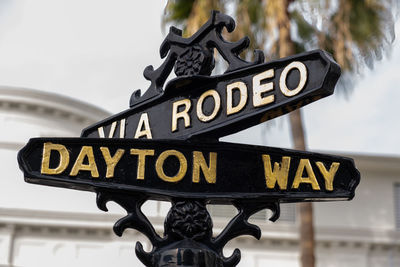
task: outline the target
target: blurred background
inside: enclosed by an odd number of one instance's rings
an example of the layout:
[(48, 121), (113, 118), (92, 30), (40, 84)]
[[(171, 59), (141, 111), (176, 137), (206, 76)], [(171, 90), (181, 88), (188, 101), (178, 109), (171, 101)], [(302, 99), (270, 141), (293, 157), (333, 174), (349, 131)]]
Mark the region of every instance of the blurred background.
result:
[[(304, 107), (301, 112), (307, 150), (348, 156), (354, 158), (362, 179), (352, 202), (314, 203), (314, 248), (315, 266), (332, 267), (341, 266), (400, 266), (400, 158), (399, 87), (400, 45), (395, 35), (400, 33), (400, 24), (396, 23), (397, 1), (359, 0), (324, 0), (215, 1), (205, 0), (166, 1), (92, 0), (71, 1), (63, 0), (0, 0), (0, 208), (0, 266), (141, 266), (134, 253), (135, 241), (147, 242), (146, 238), (135, 231), (127, 231), (121, 239), (113, 234), (112, 225), (125, 211), (110, 202), (108, 214), (98, 210), (95, 201), (95, 194), (26, 184), (16, 162), (17, 151), (32, 137), (57, 136), (78, 136), (84, 127), (128, 108), (130, 95), (136, 89), (144, 90), (150, 85), (141, 73), (148, 64), (157, 67), (162, 63), (158, 50), (170, 25), (176, 25), (189, 35), (207, 20), (211, 9), (218, 9), (235, 18), (238, 26), (232, 38), (250, 35), (254, 47), (264, 50), (268, 60), (319, 47), (329, 51), (342, 66), (344, 73), (335, 94)], [(229, 243), (225, 251), (227, 257), (237, 246), (243, 252), (239, 266), (314, 266), (305, 264), (301, 247), (301, 217), (294, 204), (284, 204), (281, 219), (276, 223), (268, 222), (268, 211), (257, 214), (251, 219), (262, 228), (263, 235), (260, 241), (247, 237), (241, 237)], [(223, 139), (232, 142), (291, 148), (299, 147), (299, 143), (293, 142), (290, 116), (286, 115)], [(169, 203), (147, 202), (144, 210), (161, 232)], [(231, 207), (208, 207), (214, 218), (215, 232), (219, 232), (235, 213)]]

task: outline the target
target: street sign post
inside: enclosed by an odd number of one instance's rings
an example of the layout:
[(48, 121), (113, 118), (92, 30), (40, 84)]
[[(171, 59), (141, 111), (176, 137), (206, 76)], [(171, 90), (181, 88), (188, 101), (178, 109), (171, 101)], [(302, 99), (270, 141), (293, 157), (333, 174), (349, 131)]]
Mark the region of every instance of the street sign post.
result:
[[(218, 142), (218, 138), (244, 129), (289, 112), (333, 93), (335, 85), (340, 75), (340, 68), (328, 54), (320, 50), (313, 51), (266, 63), (262, 51), (255, 51), (255, 62), (241, 60), (238, 55), (250, 44), (247, 38), (231, 43), (224, 40), (220, 32), (224, 27), (230, 32), (234, 30), (234, 19), (214, 11), (209, 21), (191, 38), (182, 38), (179, 30), (173, 27), (161, 46), (160, 53), (165, 60), (159, 68), (147, 67), (144, 72), (145, 78), (151, 81), (151, 85), (142, 97), (139, 90), (132, 94), (129, 109), (84, 129), (81, 138), (34, 138), (19, 152), (18, 161), (26, 182), (96, 192), (98, 208), (107, 211), (106, 205), (107, 201), (115, 201), (127, 211), (128, 215), (117, 222), (114, 227), (115, 234), (121, 235), (126, 228), (137, 229), (148, 237), (154, 249), (146, 253), (139, 241), (136, 246), (136, 254), (146, 266), (235, 266), (240, 260), (240, 252), (237, 248), (230, 257), (224, 257), (222, 250), (229, 240), (245, 234), (260, 238), (261, 232), (257, 226), (247, 222), (250, 216), (263, 209), (273, 210), (272, 222), (279, 218), (279, 203), (313, 201), (352, 200), (361, 177), (352, 159), (338, 156), (276, 148)], [(141, 210), (141, 206), (149, 199), (170, 201), (173, 205), (166, 218), (164, 237), (158, 234)], [(212, 238), (212, 220), (205, 206), (210, 203), (235, 205), (239, 212), (218, 236)], [(210, 76), (214, 66), (214, 53), (215, 48), (229, 65), (224, 74)], [(177, 77), (164, 84), (173, 68)]]

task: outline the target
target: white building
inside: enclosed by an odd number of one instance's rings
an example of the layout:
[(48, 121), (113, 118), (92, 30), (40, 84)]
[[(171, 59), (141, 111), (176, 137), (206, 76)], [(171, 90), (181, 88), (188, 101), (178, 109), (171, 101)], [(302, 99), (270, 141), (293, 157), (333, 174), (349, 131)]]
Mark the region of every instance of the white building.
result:
[[(140, 241), (146, 244), (145, 249), (151, 250), (145, 237), (133, 230), (126, 231), (121, 239), (112, 232), (113, 223), (123, 216), (124, 211), (116, 205), (109, 204), (110, 212), (105, 213), (97, 209), (93, 193), (40, 186), (25, 183), (16, 161), (18, 151), (31, 137), (58, 136), (78, 136), (83, 128), (110, 115), (106, 112), (89, 104), (57, 95), (22, 88), (0, 87), (0, 123), (1, 127), (0, 144), (0, 168), (2, 176), (0, 180), (0, 266), (42, 267), (47, 266), (142, 266), (134, 252), (135, 241)], [(356, 198), (349, 202), (315, 203), (314, 208), (317, 250), (317, 267), (389, 267), (400, 266), (400, 191), (400, 158), (393, 157), (349, 155), (354, 158), (361, 173), (361, 182), (356, 191)], [(238, 266), (262, 266), (293, 267), (298, 266), (298, 225), (296, 220), (294, 204), (285, 204), (283, 208), (281, 219), (276, 223), (266, 222), (267, 212), (257, 214), (253, 220), (262, 228), (262, 237), (260, 241), (247, 236), (240, 237), (229, 243), (225, 250), (227, 256), (237, 247), (242, 251), (242, 259)], [(152, 202), (147, 202), (144, 210), (161, 234), (164, 217), (169, 207), (168, 203)], [(232, 208), (212, 208), (214, 231), (219, 232), (227, 222), (227, 217), (233, 214)]]

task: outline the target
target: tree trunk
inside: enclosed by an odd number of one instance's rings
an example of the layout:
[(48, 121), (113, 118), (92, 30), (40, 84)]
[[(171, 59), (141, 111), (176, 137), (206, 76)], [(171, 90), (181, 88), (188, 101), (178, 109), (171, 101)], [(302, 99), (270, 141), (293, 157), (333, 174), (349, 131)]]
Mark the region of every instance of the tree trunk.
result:
[[(303, 267), (315, 267), (314, 245), (315, 247), (314, 240), (313, 217), (313, 207), (311, 202), (306, 202), (297, 204), (298, 213), (300, 216), (300, 243), (301, 265)], [(297, 109), (289, 114), (292, 133), (292, 137), (294, 144), (295, 149), (301, 150), (305, 150), (305, 139), (303, 127), (302, 122), (301, 110)]]
[[(301, 203), (297, 205), (300, 217), (300, 258), (302, 267), (314, 267), (315, 264), (314, 247), (313, 212), (312, 203), (308, 202), (309, 203)], [(288, 7), (291, 1), (292, 0), (275, 0), (277, 9), (277, 22), (279, 30), (279, 57), (286, 57), (295, 53), (294, 46), (290, 34), (290, 19), (288, 11)], [(305, 150), (306, 148), (304, 131), (302, 121), (301, 110), (297, 109), (289, 114), (292, 137), (295, 149), (300, 150)]]
[(223, 12), (222, 5), (221, 5), (219, 0), (195, 0), (192, 6), (191, 12), (188, 18), (186, 29), (186, 33), (188, 37), (192, 35), (209, 19), (211, 11), (214, 10), (218, 10), (222, 12)]

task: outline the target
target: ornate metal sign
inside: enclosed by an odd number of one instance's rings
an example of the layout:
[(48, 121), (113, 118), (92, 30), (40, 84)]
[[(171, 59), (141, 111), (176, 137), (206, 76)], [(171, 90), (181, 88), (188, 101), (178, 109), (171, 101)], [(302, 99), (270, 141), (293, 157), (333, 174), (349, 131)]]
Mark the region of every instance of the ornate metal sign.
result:
[[(182, 38), (180, 30), (172, 26), (160, 49), (161, 58), (167, 57), (163, 64), (155, 70), (149, 65), (144, 72), (145, 78), (151, 81), (151, 85), (142, 97), (139, 90), (133, 93), (130, 102), (130, 109), (109, 118), (84, 130), (81, 136), (90, 137), (168, 139), (185, 139), (196, 137), (209, 139), (231, 134), (289, 112), (333, 93), (335, 85), (340, 75), (340, 67), (325, 51), (317, 50), (262, 64), (264, 56), (262, 51), (255, 50), (255, 62), (247, 62), (237, 57), (249, 44), (249, 39), (246, 37), (235, 43), (228, 42), (223, 39), (221, 32), (224, 27), (230, 32), (234, 30), (235, 23), (231, 17), (213, 11), (209, 21), (190, 38)], [(216, 48), (229, 65), (224, 74), (209, 77), (214, 67), (214, 48)], [(176, 78), (167, 83), (163, 90), (164, 83), (175, 65)]]
[(147, 93), (142, 97), (138, 97), (133, 103), (131, 108), (84, 130), (82, 137), (137, 138), (162, 139), (217, 138), (231, 134), (284, 114), (333, 93), (335, 84), (340, 74), (340, 68), (325, 52), (318, 50), (263, 64), (258, 64), (213, 77), (203, 76), (179, 76), (167, 84), (165, 90), (160, 92), (148, 101)]
[(28, 182), (57, 186), (73, 185), (74, 189), (93, 191), (105, 190), (122, 191), (129, 194), (145, 193), (156, 199), (170, 200), (174, 198), (188, 198), (229, 203), (235, 200), (244, 199), (248, 200), (289, 202), (311, 200), (351, 199), (354, 195), (358, 174), (351, 159), (333, 156), (275, 148), (225, 143), (192, 143), (183, 141), (123, 140), (109, 139), (40, 138), (30, 140), (29, 144), (21, 151), (20, 162)]
[[(360, 177), (352, 159), (336, 156), (268, 147), (244, 145), (218, 142), (218, 138), (241, 130), (286, 113), (331, 94), (340, 75), (340, 68), (325, 52), (317, 50), (266, 63), (262, 51), (255, 51), (255, 62), (247, 62), (238, 57), (239, 53), (250, 45), (247, 37), (233, 44), (222, 39), (221, 31), (224, 27), (230, 32), (234, 30), (234, 19), (214, 11), (211, 18), (196, 34), (189, 38), (182, 38), (180, 30), (172, 27), (160, 50), (164, 63), (155, 71), (151, 65), (144, 70), (144, 77), (152, 82), (143, 97), (138, 90), (131, 96), (130, 109), (89, 127), (83, 131), (82, 138), (32, 138), (17, 156), (27, 182), (96, 192), (98, 208), (107, 211), (106, 203), (111, 200), (117, 202), (129, 213), (114, 225), (115, 234), (122, 235), (125, 228), (134, 228), (145, 234), (154, 246), (148, 254), (138, 242), (136, 246), (136, 254), (146, 266), (235, 266), (240, 260), (240, 253), (237, 248), (230, 257), (224, 257), (222, 250), (226, 243), (237, 236), (247, 234), (260, 239), (261, 231), (257, 226), (248, 223), (248, 217), (263, 209), (270, 209), (275, 213), (270, 220), (276, 220), (279, 216), (279, 203), (288, 202), (342, 200), (351, 200)], [(164, 237), (158, 234), (141, 210), (141, 206), (148, 199), (171, 201), (173, 205), (166, 219)], [(240, 211), (217, 237), (212, 237), (212, 222), (206, 208), (207, 203), (232, 204)], [(210, 76), (214, 66), (214, 53), (215, 48), (229, 64), (225, 74)], [(177, 77), (164, 85), (173, 68)]]

